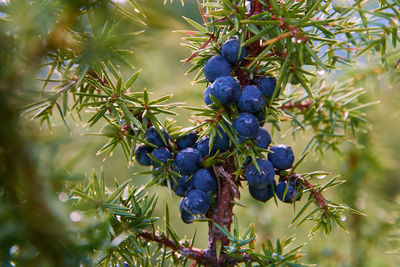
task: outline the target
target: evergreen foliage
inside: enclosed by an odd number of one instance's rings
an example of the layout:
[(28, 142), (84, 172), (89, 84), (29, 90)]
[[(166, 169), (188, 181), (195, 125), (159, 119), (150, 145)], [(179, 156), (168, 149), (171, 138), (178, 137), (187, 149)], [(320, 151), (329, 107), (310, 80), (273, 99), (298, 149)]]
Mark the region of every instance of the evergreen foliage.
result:
[[(263, 173), (264, 160), (279, 178), (275, 187), (274, 173), (268, 175), (268, 181), (259, 181), (249, 193), (262, 202), (272, 199), (294, 204), (301, 196), (305, 204), (297, 208), (292, 224), (300, 225), (308, 221), (314, 225), (309, 237), (322, 233), (328, 236), (334, 227), (345, 229), (341, 219), (346, 213), (363, 214), (340, 201), (328, 199), (325, 192), (345, 182), (337, 175), (322, 183), (317, 179), (328, 174), (321, 169), (303, 174), (296, 171), (306, 157), (321, 156), (328, 150), (340, 152), (343, 142), (357, 143), (359, 135), (364, 136), (370, 126), (363, 110), (378, 101), (362, 101), (365, 90), (352, 80), (334, 85), (326, 82), (339, 70), (350, 66), (368, 54), (377, 55), (380, 71), (391, 73), (394, 81), (398, 81), (392, 57), (398, 54), (400, 3), (396, 1), (357, 1), (350, 5), (340, 5), (340, 1), (214, 0), (197, 1), (203, 24), (186, 17), (189, 30), (178, 30), (192, 54), (182, 62), (192, 65), (188, 71), (197, 83), (205, 83), (207, 104), (202, 107), (187, 107), (180, 103), (171, 103), (171, 95), (154, 98), (147, 89), (137, 88), (136, 83), (141, 71), (130, 64), (136, 35), (147, 29), (145, 12), (140, 1), (82, 0), (39, 1), (9, 0), (0, 3), (0, 111), (2, 125), (0, 132), (0, 257), (3, 266), (151, 266), (155, 264), (221, 266), (301, 266), (301, 246), (293, 248), (294, 237), (278, 239), (274, 244), (269, 240), (257, 240), (253, 223), (240, 235), (237, 219), (232, 210), (234, 205), (240, 205), (240, 187), (246, 185), (247, 173)], [(87, 179), (78, 180), (44, 167), (33, 155), (33, 149), (20, 131), (21, 121), (30, 118), (51, 129), (53, 117), (58, 115), (68, 128), (77, 126), (67, 122), (67, 117), (89, 129), (102, 129), (90, 135), (103, 137), (107, 142), (96, 152), (108, 159), (119, 146), (125, 157), (127, 167), (135, 164), (154, 165), (143, 173), (152, 177), (145, 187), (130, 186), (130, 180), (122, 183), (116, 179), (114, 189), (107, 188), (103, 170), (95, 171)], [(153, 216), (158, 197), (147, 194), (147, 187), (166, 186), (171, 194), (179, 189), (183, 200), (180, 208), (183, 221), (205, 223), (209, 225), (209, 247), (202, 249), (193, 247), (195, 238), (183, 239), (170, 223), (169, 206), (165, 204), (165, 219)], [(262, 146), (257, 134), (260, 130), (260, 116), (274, 130), (280, 131), (290, 124), (286, 133), (292, 135), (307, 133), (312, 135), (303, 152), (294, 150), (300, 157), (282, 167), (273, 166), (267, 159), (274, 149), (267, 149), (272, 139), (267, 131)], [(178, 106), (191, 110), (196, 118), (192, 127), (183, 130), (169, 117), (179, 114)], [(196, 181), (184, 188), (199, 171), (206, 173), (212, 189), (203, 191)], [(239, 86), (257, 88), (257, 96), (243, 94)], [(254, 98), (262, 102), (251, 115)], [(157, 220), (163, 220), (164, 228), (154, 226)]]

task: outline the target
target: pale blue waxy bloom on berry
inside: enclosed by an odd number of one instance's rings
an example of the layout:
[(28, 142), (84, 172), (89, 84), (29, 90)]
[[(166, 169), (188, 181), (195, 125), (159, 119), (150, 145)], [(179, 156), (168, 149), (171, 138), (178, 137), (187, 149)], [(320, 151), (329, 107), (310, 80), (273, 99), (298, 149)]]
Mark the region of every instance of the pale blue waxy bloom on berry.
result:
[(274, 167), (271, 162), (265, 159), (260, 158), (256, 160), (258, 164), (260, 171), (259, 171), (253, 163), (248, 166), (245, 171), (245, 177), (249, 184), (253, 187), (257, 189), (261, 189), (266, 187), (272, 184), (274, 181), (275, 172)]
[(211, 92), (210, 90), (211, 95), (215, 97), (222, 105), (227, 106), (236, 103), (240, 97), (241, 92), (239, 83), (236, 79), (230, 76), (223, 76), (218, 78), (217, 78), (211, 86)]
[(254, 140), (256, 145), (261, 148), (267, 149), (271, 142), (271, 137), (268, 131), (265, 129), (261, 127), (259, 127), (256, 133), (253, 137)]
[(212, 83), (213, 82), (219, 77), (224, 76), (228, 76), (233, 68), (231, 66), (222, 56), (216, 55), (210, 58), (206, 63), (204, 67), (204, 73), (207, 80)]
[(190, 147), (194, 147), (198, 138), (198, 136), (196, 132), (191, 132), (187, 134), (176, 139), (176, 144), (177, 144), (179, 149), (184, 149)]
[(172, 190), (174, 191), (176, 195), (183, 197), (186, 196), (187, 192), (192, 191), (190, 190), (194, 189), (193, 184), (193, 179), (189, 179), (189, 176), (185, 175), (182, 175), (180, 178), (179, 177), (175, 183), (173, 179), (171, 182), (172, 186)]
[(206, 214), (207, 212), (210, 208), (211, 204), (211, 200), (207, 193), (203, 191), (195, 189), (195, 190), (190, 191), (184, 199), (183, 207), (189, 212), (192, 214)]
[[(170, 151), (166, 148), (163, 147), (161, 148), (156, 149), (151, 153), (153, 157), (154, 157), (160, 161), (164, 164), (166, 164), (167, 160), (172, 158), (172, 155)], [(154, 162), (152, 163), (154, 167), (160, 167), (160, 165), (156, 162), (152, 161)]]
[(187, 224), (191, 224), (193, 219), (195, 218), (192, 214), (188, 212), (186, 207), (184, 205), (184, 198), (182, 198), (180, 202), (179, 209), (181, 214), (181, 218), (183, 222)]
[(169, 138), (169, 136), (167, 132), (163, 129), (160, 129), (164, 136), (166, 142), (165, 143), (159, 134), (154, 126), (152, 126), (148, 128), (146, 132), (146, 140), (150, 143), (158, 147), (165, 147), (166, 145), (166, 143)]
[(253, 114), (249, 113), (239, 113), (238, 118), (234, 119), (233, 122), (233, 126), (234, 128), (240, 136), (245, 137), (251, 137), (255, 135), (259, 127), (259, 123), (257, 119)]
[[(259, 87), (262, 92), (263, 95), (269, 98), (271, 98), (275, 89), (277, 81), (275, 77), (271, 77), (264, 76), (260, 77), (257, 77), (254, 82)], [(276, 96), (278, 96), (280, 91), (279, 89), (276, 94)]]
[(268, 154), (268, 158), (274, 166), (276, 168), (280, 170), (285, 170), (291, 168), (293, 164), (294, 160), (294, 155), (292, 150), (291, 147), (281, 144), (274, 146), (270, 149), (273, 152)]
[(210, 169), (199, 169), (194, 175), (192, 179), (193, 181), (193, 185), (195, 189), (201, 190), (205, 192), (210, 192), (214, 193), (217, 192), (217, 188), (218, 186), (216, 178), (213, 171)]
[[(276, 194), (278, 198), (282, 201), (286, 203), (292, 203), (300, 199), (302, 195), (302, 187), (299, 181), (293, 180), (295, 179), (290, 179), (288, 184), (287, 181), (280, 181), (276, 187)], [(286, 190), (286, 195), (285, 193)]]
[(265, 105), (265, 100), (260, 89), (256, 86), (252, 85), (248, 85), (244, 87), (243, 87), (240, 98), (239, 99), (237, 103), (238, 109), (242, 112), (246, 112), (255, 113), (262, 110), (262, 109)]
[(209, 105), (213, 103), (213, 102), (210, 97), (211, 89), (211, 85), (209, 85), (204, 92), (204, 101), (206, 105)]
[(189, 147), (178, 152), (175, 158), (175, 163), (180, 173), (186, 175), (194, 174), (197, 170), (201, 168), (200, 162), (201, 164), (202, 158), (201, 154), (197, 149), (191, 148)]
[(236, 64), (238, 63), (245, 57), (246, 53), (246, 49), (244, 46), (241, 51), (240, 57), (238, 57), (239, 50), (240, 44), (238, 40), (234, 39), (229, 39), (222, 45), (221, 50), (221, 54), (228, 62), (232, 64)]
[(152, 159), (147, 155), (150, 154), (153, 152), (154, 148), (144, 145), (140, 145), (142, 146), (138, 146), (135, 151), (135, 158), (136, 160), (140, 165), (149, 166), (152, 164)]
[(264, 188), (258, 189), (250, 185), (249, 186), (249, 191), (251, 196), (255, 199), (260, 201), (265, 202), (272, 198), (274, 196), (274, 192), (276, 187), (275, 180), (273, 183), (269, 185)]

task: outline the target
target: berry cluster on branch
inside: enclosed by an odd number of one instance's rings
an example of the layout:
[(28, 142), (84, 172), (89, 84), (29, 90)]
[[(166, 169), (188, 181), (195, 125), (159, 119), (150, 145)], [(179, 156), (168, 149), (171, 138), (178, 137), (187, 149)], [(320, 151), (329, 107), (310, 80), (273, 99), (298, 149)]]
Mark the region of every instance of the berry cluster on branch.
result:
[[(371, 50), (379, 51), (385, 67), (379, 67), (379, 71), (397, 66), (388, 60), (388, 40), (395, 48), (398, 42), (398, 6), (383, 1), (378, 9), (357, 2), (354, 6), (339, 7), (332, 1), (300, 1), (252, 0), (201, 1), (199, 5), (204, 25), (185, 17), (193, 29), (183, 31), (186, 46), (191, 49), (191, 55), (184, 61), (194, 63), (188, 73), (198, 71), (193, 82), (205, 83), (204, 106), (196, 108), (185, 107), (194, 111), (194, 127), (180, 130), (169, 117), (162, 123), (160, 117), (177, 115), (173, 109), (182, 105), (178, 103), (169, 104), (170, 95), (152, 99), (149, 91), (132, 88), (141, 71), (135, 71), (126, 58), (123, 41), (132, 39), (131, 32), (125, 33), (120, 23), (130, 17), (144, 28), (146, 18), (140, 4), (129, 0), (125, 5), (119, 1), (73, 1), (61, 0), (54, 4), (53, 14), (60, 20), (41, 20), (37, 15), (50, 8), (39, 1), (23, 1), (17, 5), (36, 10), (27, 19), (35, 18), (26, 31), (20, 31), (14, 22), (22, 17), (12, 13), (19, 8), (11, 8), (17, 1), (2, 3), (1, 36), (12, 41), (6, 55), (18, 55), (14, 71), (9, 72), (19, 78), (30, 72), (24, 66), (41, 71), (48, 67), (48, 75), (39, 78), (44, 84), (32, 103), (24, 107), (24, 114), (51, 126), (51, 118), (57, 111), (68, 128), (66, 116), (71, 115), (89, 129), (100, 122), (106, 122), (99, 132), (89, 134), (105, 137), (107, 141), (96, 153), (109, 157), (117, 147), (121, 148), (129, 166), (135, 162), (153, 169), (142, 173), (153, 176), (145, 188), (157, 184), (182, 197), (179, 208), (183, 222), (188, 223), (207, 221), (209, 228), (209, 243), (206, 249), (194, 249), (193, 242), (180, 239), (169, 223), (167, 206), (165, 218), (165, 230), (156, 229), (152, 215), (155, 205), (155, 196), (150, 197), (137, 188), (129, 186), (129, 181), (117, 185), (115, 190), (106, 190), (103, 174), (62, 189), (69, 193), (59, 199), (67, 199), (64, 204), (75, 216), (94, 223), (74, 225), (75, 232), (65, 228), (67, 238), (60, 241), (66, 248), (74, 245), (74, 262), (94, 262), (112, 266), (116, 264), (146, 266), (155, 259), (178, 265), (193, 260), (193, 265), (218, 266), (232, 266), (242, 263), (261, 266), (290, 264), (298, 267), (299, 248), (286, 249), (294, 239), (278, 240), (275, 248), (270, 241), (260, 250), (255, 250), (255, 230), (252, 224), (241, 237), (233, 207), (240, 204), (240, 189), (247, 186), (253, 199), (264, 202), (272, 199), (301, 206), (291, 223), (313, 221), (312, 235), (318, 232), (328, 234), (334, 226), (344, 228), (342, 221), (343, 212), (358, 212), (342, 204), (326, 199), (324, 191), (344, 182), (335, 177), (323, 185), (313, 184), (313, 178), (328, 175), (324, 172), (298, 173), (298, 167), (311, 151), (339, 150), (343, 141), (355, 142), (358, 132), (367, 128), (366, 114), (361, 110), (375, 103), (363, 103), (360, 96), (366, 91), (356, 87), (355, 82), (368, 74), (357, 74), (348, 81), (333, 85), (326, 83), (326, 75), (339, 64), (351, 64)], [(289, 146), (273, 143), (264, 125), (292, 136), (299, 132), (312, 134), (301, 157), (295, 161), (293, 151)], [(53, 241), (42, 248), (14, 239), (13, 243), (20, 245), (20, 258), (32, 255), (30, 247), (43, 251), (53, 251)], [(25, 88), (17, 78), (0, 85), (6, 98), (17, 88)], [(20, 42), (25, 32), (30, 32), (43, 23), (46, 29), (39, 28), (27, 42)], [(40, 181), (26, 172), (28, 193), (26, 199), (32, 199), (30, 181)], [(13, 172), (6, 181), (17, 195), (24, 191), (13, 185)], [(122, 65), (133, 71), (126, 81), (120, 71)], [(364, 14), (384, 20), (383, 24), (366, 21)], [(54, 209), (52, 203), (41, 202), (49, 213)], [(34, 199), (47, 200), (47, 194), (34, 195)], [(24, 212), (13, 214), (17, 225)], [(66, 256), (63, 250), (54, 257), (58, 260)], [(30, 236), (23, 224), (21, 236)], [(92, 113), (88, 120), (82, 113)], [(9, 129), (17, 129), (15, 121)], [(63, 42), (54, 42), (59, 36)]]

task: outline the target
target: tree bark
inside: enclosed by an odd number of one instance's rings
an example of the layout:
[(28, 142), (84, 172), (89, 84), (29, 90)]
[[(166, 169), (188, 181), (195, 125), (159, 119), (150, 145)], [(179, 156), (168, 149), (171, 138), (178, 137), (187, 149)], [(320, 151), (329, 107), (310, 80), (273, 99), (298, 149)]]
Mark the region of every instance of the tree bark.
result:
[[(232, 179), (232, 175), (224, 171), (222, 167), (215, 167), (216, 174), (219, 181), (219, 192), (217, 200), (215, 204), (215, 208), (211, 212), (209, 216), (212, 221), (209, 222), (209, 239), (208, 248), (204, 253), (216, 264), (212, 266), (230, 266), (229, 259), (224, 252), (224, 246), (229, 245), (229, 241), (227, 237), (218, 229), (214, 223), (218, 224), (220, 226), (226, 228), (229, 232), (232, 223), (233, 213), (233, 206), (232, 202), (234, 198), (234, 195), (230, 189), (232, 185), (229, 181), (229, 179)], [(218, 253), (218, 245), (220, 247), (219, 256)]]

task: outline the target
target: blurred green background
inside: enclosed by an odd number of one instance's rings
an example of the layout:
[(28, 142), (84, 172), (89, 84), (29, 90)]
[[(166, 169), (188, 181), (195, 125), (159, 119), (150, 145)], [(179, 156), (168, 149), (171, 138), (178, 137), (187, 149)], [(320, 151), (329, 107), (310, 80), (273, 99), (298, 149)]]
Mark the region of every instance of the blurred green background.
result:
[[(395, 221), (399, 219), (400, 189), (400, 140), (400, 129), (399, 88), (390, 84), (386, 74), (372, 76), (368, 79), (360, 79), (360, 83), (368, 92), (366, 97), (373, 100), (380, 99), (381, 103), (368, 109), (368, 118), (373, 127), (368, 133), (360, 135), (360, 145), (343, 144), (343, 155), (329, 152), (322, 158), (318, 153), (311, 154), (301, 165), (299, 172), (322, 170), (333, 173), (320, 182), (327, 182), (329, 178), (339, 173), (348, 182), (341, 186), (330, 191), (328, 198), (339, 202), (343, 202), (362, 211), (366, 216), (347, 215), (342, 219), (349, 231), (336, 230), (328, 237), (316, 236), (306, 244), (303, 250), (306, 263), (314, 263), (320, 266), (400, 266), (400, 256), (389, 252), (395, 249), (398, 245), (394, 239), (397, 230)], [(175, 4), (162, 5), (161, 1), (147, 0), (143, 4), (147, 19), (147, 26), (144, 33), (135, 37), (133, 49), (132, 64), (137, 68), (143, 70), (133, 90), (140, 91), (146, 88), (156, 96), (174, 93), (173, 102), (184, 102), (189, 106), (203, 106), (204, 84), (191, 84), (195, 74), (185, 76), (185, 72), (190, 68), (190, 64), (183, 65), (182, 60), (190, 55), (190, 51), (181, 45), (181, 35), (172, 31), (180, 29), (192, 29), (181, 16), (189, 17), (201, 23), (201, 19), (195, 1), (186, 1), (185, 5)], [(98, 171), (102, 165), (110, 187), (114, 186), (113, 182), (116, 178), (120, 183), (128, 179), (135, 185), (145, 185), (150, 177), (134, 174), (148, 169), (135, 166), (128, 168), (121, 151), (117, 149), (112, 157), (104, 161), (102, 155), (96, 157), (95, 152), (107, 141), (103, 138), (84, 135), (88, 133), (99, 132), (99, 128), (87, 129), (68, 117), (71, 132), (67, 131), (61, 120), (54, 119), (52, 132), (45, 126), (40, 129), (36, 121), (26, 120), (21, 130), (26, 133), (35, 149), (38, 162), (46, 168), (53, 168), (70, 176), (82, 179), (94, 170)], [(257, 241), (275, 240), (296, 234), (297, 238), (296, 244), (301, 244), (306, 241), (312, 223), (307, 222), (299, 227), (288, 227), (302, 203), (298, 203), (295, 207), (280, 203), (277, 207), (272, 200), (264, 204), (251, 198), (245, 185), (241, 190), (241, 200), (248, 208), (236, 206), (234, 210), (238, 218), (242, 231), (254, 221), (257, 232)], [(207, 223), (185, 224), (180, 220), (178, 206), (180, 199), (176, 196), (170, 197), (166, 188), (155, 186), (148, 191), (152, 194), (157, 194), (158, 203), (155, 215), (161, 217), (159, 223), (162, 227), (166, 202), (169, 206), (173, 226), (182, 236), (191, 237), (197, 227), (197, 235), (195, 246), (203, 248), (207, 245)], [(298, 158), (310, 136), (307, 132), (299, 134), (294, 138), (290, 136), (282, 136), (282, 132), (272, 131), (273, 142), (291, 145)], [(186, 127), (191, 125), (189, 119), (191, 114), (188, 110), (180, 108), (176, 110), (179, 114), (175, 119), (179, 126)], [(347, 79), (355, 70), (346, 70), (334, 79)], [(364, 72), (373, 67), (373, 59), (364, 65), (356, 66)], [(266, 125), (267, 130), (271, 130), (270, 126)]]

